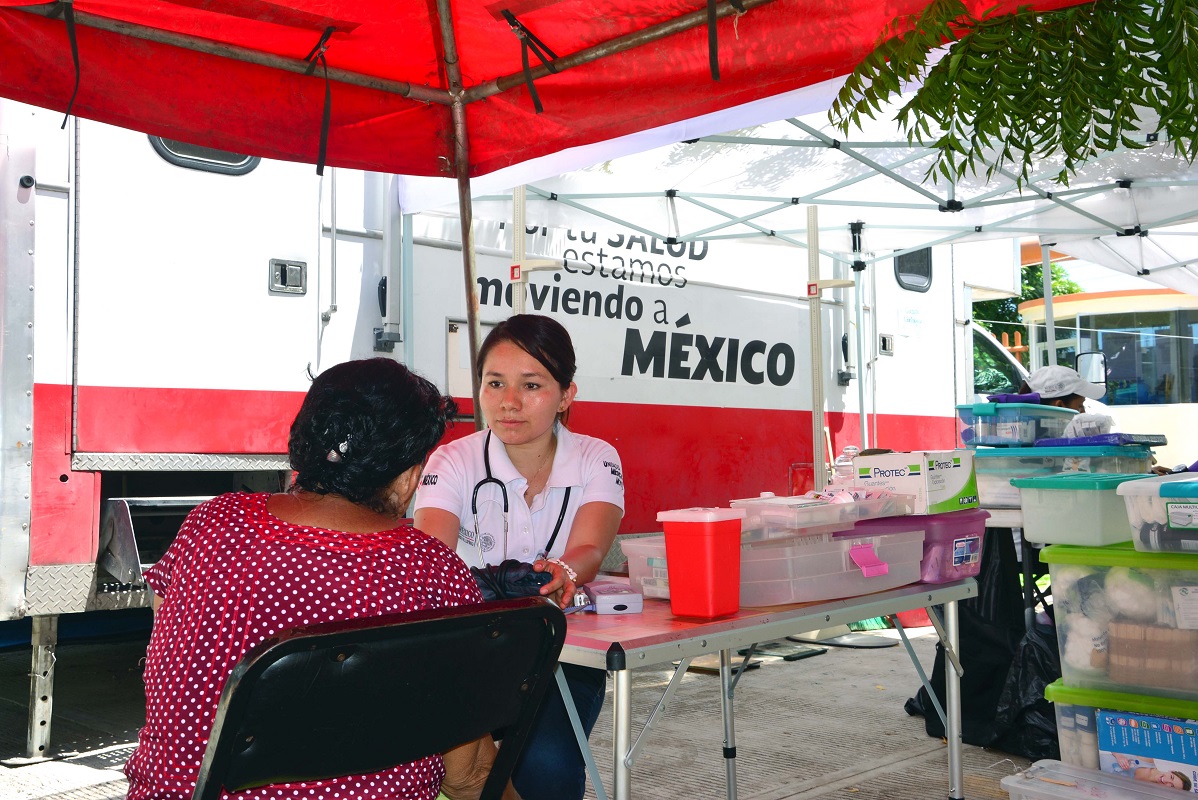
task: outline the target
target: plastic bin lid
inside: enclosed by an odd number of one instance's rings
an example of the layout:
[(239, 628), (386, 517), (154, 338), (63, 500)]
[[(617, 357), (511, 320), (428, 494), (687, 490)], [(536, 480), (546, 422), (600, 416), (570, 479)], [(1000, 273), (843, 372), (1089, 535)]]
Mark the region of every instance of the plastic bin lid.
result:
[(1043, 447), (1038, 445), (1031, 447), (979, 447), (974, 452), (974, 459), (1001, 458), (1091, 457), (1102, 457), (1125, 456), (1133, 458), (1148, 458), (1152, 452), (1146, 447), (1134, 446), (1069, 446)]
[(1123, 483), (1150, 477), (1146, 474), (1088, 473), (1061, 473), (1048, 476), (1014, 478), (1009, 482), (1016, 487), (1037, 489), (1094, 491), (1115, 490)]
[(738, 520), (746, 518), (746, 510), (742, 508), (712, 508), (697, 507), (686, 509), (659, 511), (657, 515), (657, 522), (691, 522), (706, 523), (730, 520)]
[(1152, 552), (1136, 551), (1130, 541), (1101, 547), (1092, 547), (1056, 544), (1042, 549), (1039, 554), (1041, 562), (1052, 564), (1072, 564), (1090, 566), (1122, 566), (1136, 568), (1198, 571), (1198, 555), (1166, 551)]
[(975, 403), (957, 405), (958, 411), (970, 411), (975, 417), (982, 416), (997, 416), (1000, 411), (1021, 412), (1026, 416), (1068, 416), (1077, 414), (1076, 410), (1047, 405), (1019, 403)]
[(1000, 784), (1012, 798), (1035, 798), (1039, 800), (1080, 800), (1084, 798), (1117, 798), (1121, 800), (1171, 800), (1182, 797), (1185, 793), (1157, 784), (1133, 780), (1126, 776), (1109, 774), (1098, 770), (1046, 759), (1038, 761), (1022, 772), (1002, 778)]
[(1187, 719), (1198, 719), (1198, 702), (1169, 698), (1067, 686), (1062, 677), (1045, 687), (1044, 696), (1047, 701), (1091, 706), (1108, 710), (1147, 714), (1151, 715)]
[(1139, 486), (1133, 489), (1130, 483), (1126, 489), (1120, 488), (1118, 493), (1122, 496), (1154, 496), (1163, 498), (1198, 499), (1198, 473), (1179, 473), (1151, 477), (1145, 480), (1143, 486)]

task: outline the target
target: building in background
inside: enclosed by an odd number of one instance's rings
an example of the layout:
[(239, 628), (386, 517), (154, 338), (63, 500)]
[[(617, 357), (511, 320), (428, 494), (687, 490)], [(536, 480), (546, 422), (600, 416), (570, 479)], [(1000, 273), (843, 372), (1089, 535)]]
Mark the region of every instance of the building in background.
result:
[[(1198, 399), (1198, 297), (1168, 289), (1156, 288), (1082, 293), (1053, 298), (1056, 362), (1071, 366), (1077, 353), (1102, 352), (1106, 358), (1108, 392), (1103, 402), (1111, 406), (1121, 432), (1166, 433), (1170, 445), (1157, 451), (1158, 462), (1169, 466), (1198, 459), (1198, 426), (1194, 425)], [(1044, 300), (1023, 302), (1018, 308), (1027, 327), (1032, 369), (1048, 363)]]

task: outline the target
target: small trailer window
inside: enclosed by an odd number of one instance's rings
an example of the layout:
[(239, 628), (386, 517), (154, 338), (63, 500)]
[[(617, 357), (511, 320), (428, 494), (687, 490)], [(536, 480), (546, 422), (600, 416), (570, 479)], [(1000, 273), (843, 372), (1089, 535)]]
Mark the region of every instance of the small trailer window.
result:
[(908, 290), (922, 293), (929, 291), (932, 281), (932, 260), (930, 247), (898, 254), (894, 258), (895, 276), (901, 288)]
[(237, 154), (212, 148), (190, 144), (160, 137), (150, 136), (149, 139), (156, 152), (165, 160), (177, 166), (204, 171), (232, 175), (243, 175), (250, 172), (257, 166), (261, 159), (257, 157)]

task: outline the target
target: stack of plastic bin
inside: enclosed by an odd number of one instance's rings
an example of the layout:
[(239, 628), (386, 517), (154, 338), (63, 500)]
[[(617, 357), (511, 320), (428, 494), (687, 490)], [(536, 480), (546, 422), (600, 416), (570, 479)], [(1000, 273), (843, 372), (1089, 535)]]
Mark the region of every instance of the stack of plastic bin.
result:
[(1083, 767), (1181, 786), (1198, 784), (1198, 701), (1198, 553), (1141, 552), (1126, 543), (1095, 547), (1055, 544), (1043, 550), (1039, 558), (1049, 566), (1063, 679), (1046, 690), (1046, 697), (1057, 704), (1058, 736), (1063, 759)]

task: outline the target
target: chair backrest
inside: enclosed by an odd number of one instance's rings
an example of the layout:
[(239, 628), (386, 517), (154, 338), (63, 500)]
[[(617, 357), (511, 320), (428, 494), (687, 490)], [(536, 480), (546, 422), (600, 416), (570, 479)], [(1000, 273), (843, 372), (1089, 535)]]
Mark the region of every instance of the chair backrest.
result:
[(538, 597), (316, 625), (284, 631), (251, 650), (235, 668), (224, 687), (192, 800), (216, 800), (223, 788), (231, 792), (278, 783), (315, 780), (375, 772), (432, 755), (492, 733), (502, 733), (503, 742), (482, 796), (497, 799), (508, 782), (540, 701), (551, 682), (565, 634), (565, 618), (560, 609)]

